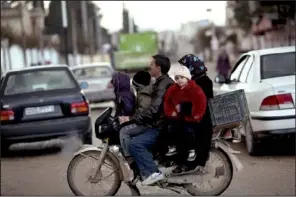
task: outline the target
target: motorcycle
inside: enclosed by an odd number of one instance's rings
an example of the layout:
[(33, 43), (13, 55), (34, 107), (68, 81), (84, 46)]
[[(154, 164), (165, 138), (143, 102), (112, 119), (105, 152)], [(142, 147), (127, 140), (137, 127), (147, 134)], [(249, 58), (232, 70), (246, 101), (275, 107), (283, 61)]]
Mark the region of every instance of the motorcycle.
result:
[[(90, 165), (84, 165), (80, 163), (86, 159), (90, 159), (95, 161), (95, 166), (81, 176), (78, 176), (79, 181), (82, 181), (83, 176), (86, 175), (86, 181), (90, 183), (101, 191), (106, 190), (103, 195), (109, 196), (116, 195), (123, 181), (130, 188), (132, 195), (138, 196), (141, 195), (137, 185), (139, 179), (135, 170), (132, 169), (121, 152), (119, 140), (119, 134), (120, 126), (118, 118), (111, 116), (112, 108), (106, 108), (95, 121), (95, 133), (97, 138), (102, 140), (102, 146), (98, 147), (91, 145), (83, 145), (74, 155), (73, 159), (70, 161), (67, 172), (67, 180), (70, 188), (75, 195), (92, 195), (81, 190), (75, 181), (75, 173), (78, 166), (82, 166), (83, 171)], [(234, 169), (241, 171), (243, 166), (235, 154), (241, 152), (233, 150), (224, 138), (225, 133), (224, 130), (220, 130), (213, 135), (209, 158), (203, 170), (177, 176), (172, 174), (172, 170), (176, 167), (174, 164), (165, 167), (158, 165), (160, 171), (164, 173), (166, 178), (156, 183), (160, 188), (167, 189), (180, 194), (184, 191), (194, 196), (203, 195), (215, 196), (222, 194), (229, 186), (232, 180)], [(105, 180), (114, 175), (114, 179), (111, 183), (99, 186)], [(103, 167), (112, 171), (106, 177), (103, 174)], [(221, 166), (216, 166), (219, 162), (220, 161)], [(204, 190), (205, 185), (210, 186)], [(94, 194), (98, 196), (103, 194)]]

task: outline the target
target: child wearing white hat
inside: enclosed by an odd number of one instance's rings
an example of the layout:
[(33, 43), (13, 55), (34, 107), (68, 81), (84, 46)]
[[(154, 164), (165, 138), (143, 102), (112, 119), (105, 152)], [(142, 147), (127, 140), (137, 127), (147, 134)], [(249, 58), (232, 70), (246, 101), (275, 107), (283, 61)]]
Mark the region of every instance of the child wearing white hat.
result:
[(189, 154), (182, 154), (184, 155), (188, 155), (187, 160), (190, 161), (194, 161), (196, 157), (195, 153), (194, 144), (194, 134), (196, 127), (197, 123), (201, 120), (205, 112), (207, 103), (206, 97), (204, 93), (200, 87), (191, 79), (191, 75), (189, 70), (186, 66), (182, 66), (175, 72), (175, 79), (176, 83), (174, 84), (168, 89), (164, 99), (164, 109), (166, 117), (171, 120), (169, 126), (169, 150), (166, 155), (171, 156), (177, 154), (178, 144), (181, 145), (181, 149), (184, 149)]

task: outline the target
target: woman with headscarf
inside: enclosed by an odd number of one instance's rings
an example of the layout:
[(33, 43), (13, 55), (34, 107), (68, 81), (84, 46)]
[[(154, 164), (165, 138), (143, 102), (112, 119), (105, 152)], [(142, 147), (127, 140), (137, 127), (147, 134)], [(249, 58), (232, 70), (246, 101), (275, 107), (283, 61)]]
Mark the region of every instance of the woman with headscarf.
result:
[[(208, 105), (207, 105), (205, 113), (199, 124), (198, 128), (195, 132), (196, 142), (195, 153), (196, 151), (196, 157), (195, 161), (191, 162), (186, 162), (187, 156), (183, 156), (184, 162), (185, 165), (180, 168), (180, 171), (190, 171), (194, 169), (203, 169), (199, 167), (204, 167), (208, 158), (211, 142), (213, 129), (210, 111)], [(207, 69), (203, 62), (196, 56), (192, 54), (189, 54), (182, 57), (178, 62), (182, 65), (187, 67), (190, 71), (192, 78), (190, 79), (194, 80), (196, 84), (200, 86), (207, 98), (207, 102), (213, 98), (213, 84), (211, 79), (207, 75)], [(180, 106), (186, 111), (192, 107), (189, 106)]]
[(111, 83), (114, 89), (115, 97), (115, 110), (116, 108), (115, 116), (132, 116), (134, 112), (135, 104), (136, 101), (135, 96), (131, 89), (130, 81), (130, 77), (126, 74), (119, 72), (117, 72), (113, 74), (112, 78)]

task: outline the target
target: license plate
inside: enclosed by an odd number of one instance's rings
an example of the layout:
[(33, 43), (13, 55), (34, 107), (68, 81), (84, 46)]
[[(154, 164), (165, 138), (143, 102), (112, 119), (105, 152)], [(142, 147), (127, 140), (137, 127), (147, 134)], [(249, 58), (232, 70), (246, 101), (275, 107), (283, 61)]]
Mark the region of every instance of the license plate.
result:
[(25, 114), (27, 115), (31, 115), (42, 114), (47, 113), (54, 112), (54, 106), (52, 105), (49, 106), (35, 107), (26, 108), (25, 110)]

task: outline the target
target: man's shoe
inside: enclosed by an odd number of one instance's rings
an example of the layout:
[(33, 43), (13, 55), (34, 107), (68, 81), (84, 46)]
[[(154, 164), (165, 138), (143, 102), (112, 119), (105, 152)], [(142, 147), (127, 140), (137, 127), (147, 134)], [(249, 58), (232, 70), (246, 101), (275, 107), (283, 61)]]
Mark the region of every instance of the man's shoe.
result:
[(152, 185), (153, 184), (164, 179), (165, 177), (163, 173), (161, 172), (156, 172), (152, 174), (143, 181), (142, 184), (144, 186)]

